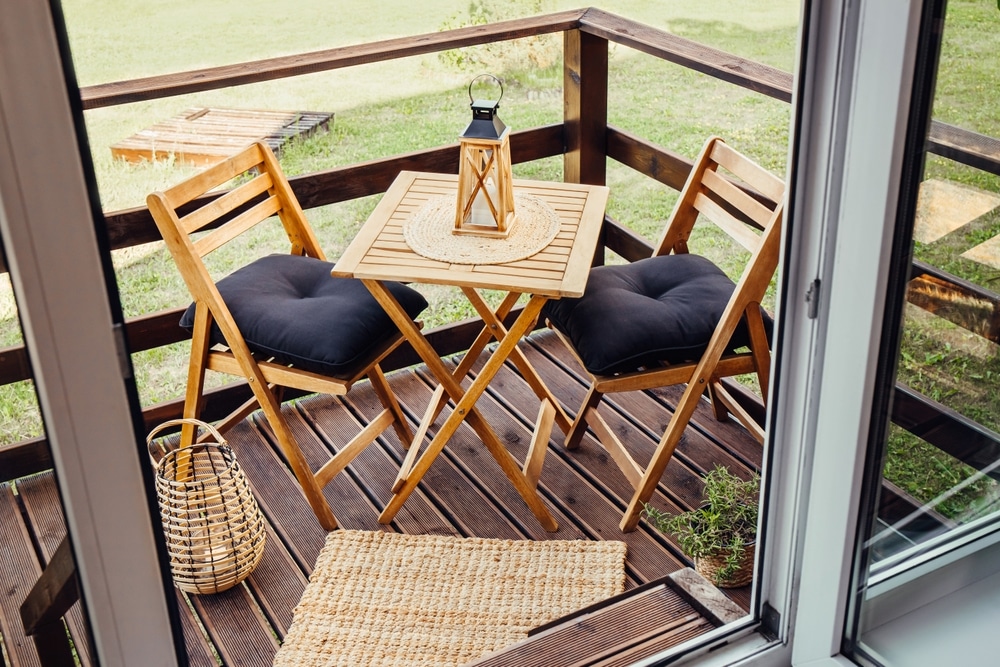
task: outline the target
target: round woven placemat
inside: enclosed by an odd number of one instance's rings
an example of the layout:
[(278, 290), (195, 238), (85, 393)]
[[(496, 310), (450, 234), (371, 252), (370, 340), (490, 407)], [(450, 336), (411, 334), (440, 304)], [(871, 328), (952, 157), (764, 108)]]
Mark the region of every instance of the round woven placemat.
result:
[(471, 235), (454, 234), (455, 210), (455, 197), (443, 195), (431, 198), (404, 223), (403, 230), (404, 239), (413, 251), (427, 258), (462, 264), (497, 264), (510, 262), (526, 258), (545, 248), (559, 232), (560, 222), (558, 214), (546, 203), (538, 197), (522, 193), (515, 193), (514, 198), (517, 219), (507, 238), (493, 238)]

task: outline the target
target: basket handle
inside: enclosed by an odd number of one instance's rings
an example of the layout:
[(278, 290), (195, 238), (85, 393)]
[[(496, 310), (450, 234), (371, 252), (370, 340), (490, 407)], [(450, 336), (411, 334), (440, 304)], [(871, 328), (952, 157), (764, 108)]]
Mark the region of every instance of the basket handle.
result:
[[(153, 441), (156, 435), (165, 429), (172, 426), (188, 424), (194, 425), (196, 429), (195, 433), (197, 434), (197, 428), (201, 427), (214, 437), (218, 445), (227, 445), (226, 441), (218, 430), (213, 425), (194, 418), (181, 418), (166, 421), (153, 428), (147, 436), (146, 440), (149, 453), (155, 466), (159, 463), (157, 456), (158, 454), (161, 460), (169, 451), (162, 447), (158, 446), (154, 446)], [(199, 442), (196, 438), (194, 442)]]

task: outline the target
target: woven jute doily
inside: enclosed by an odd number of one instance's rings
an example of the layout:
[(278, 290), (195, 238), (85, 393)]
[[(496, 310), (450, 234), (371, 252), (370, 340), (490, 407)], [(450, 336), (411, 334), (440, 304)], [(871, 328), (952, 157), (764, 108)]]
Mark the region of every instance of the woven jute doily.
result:
[(437, 666), (462, 664), (526, 638), (528, 630), (623, 591), (626, 544), (619, 541), (554, 540), (550, 541), (509, 540), (337, 530), (330, 533), (294, 615), (289, 631), (272, 664), (276, 667), (364, 666), (368, 667)]
[(501, 264), (526, 258), (545, 248), (558, 234), (560, 226), (559, 216), (549, 205), (539, 198), (528, 194), (515, 192), (514, 199), (517, 219), (507, 238), (493, 238), (453, 234), (456, 202), (454, 196), (437, 196), (430, 199), (405, 222), (403, 228), (404, 239), (413, 251), (427, 258), (459, 264)]

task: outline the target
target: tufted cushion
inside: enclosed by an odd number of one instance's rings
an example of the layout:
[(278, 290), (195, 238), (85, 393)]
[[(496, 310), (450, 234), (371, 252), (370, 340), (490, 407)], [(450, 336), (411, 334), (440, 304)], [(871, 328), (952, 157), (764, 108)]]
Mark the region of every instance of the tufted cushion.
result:
[[(548, 301), (541, 313), (552, 325), (568, 336), (587, 369), (594, 374), (604, 375), (632, 371), (659, 361), (674, 363), (696, 360), (704, 350), (734, 290), (734, 283), (708, 259), (696, 255), (682, 254), (649, 258), (625, 265), (603, 266), (592, 269), (584, 295), (579, 298)], [(745, 325), (741, 324), (731, 340), (731, 350), (749, 344)]]
[[(274, 357), (277, 361), (333, 377), (349, 378), (365, 365), (376, 347), (399, 331), (364, 285), (358, 280), (335, 278), (329, 274), (334, 264), (309, 257), (275, 254), (261, 258), (218, 281), (217, 286), (250, 349), (256, 353)], [(427, 302), (419, 292), (399, 283), (388, 283), (387, 287), (413, 319), (426, 308)], [(193, 327), (195, 307), (193, 303), (183, 315), (180, 325), (190, 331)], [(212, 343), (226, 345), (221, 331), (213, 324)]]

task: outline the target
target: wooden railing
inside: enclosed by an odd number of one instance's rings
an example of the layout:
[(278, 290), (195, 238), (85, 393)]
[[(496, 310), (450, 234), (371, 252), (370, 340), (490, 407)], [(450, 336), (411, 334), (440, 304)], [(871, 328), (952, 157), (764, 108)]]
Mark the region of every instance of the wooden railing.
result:
[[(608, 157), (678, 191), (692, 166), (689, 159), (607, 124), (609, 43), (619, 44), (778, 100), (791, 101), (793, 80), (791, 74), (595, 9), (584, 9), (233, 65), (87, 87), (79, 92), (85, 110), (270, 80), (494, 42), (562, 32), (564, 57), (564, 122), (512, 133), (511, 158), (516, 164), (563, 155), (566, 181), (604, 184)], [(456, 173), (458, 152), (454, 144), (291, 178), (292, 187), (305, 209), (383, 193), (401, 169)], [(895, 403), (893, 420), (939, 447), (980, 468), (1000, 455), (1000, 437), (908, 389)], [(1000, 141), (935, 122), (926, 149), (994, 174), (1000, 174)], [(968, 323), (968, 316), (943, 307), (931, 297), (913, 301), (1000, 343), (1000, 296), (921, 264), (914, 264), (914, 279), (929, 276), (949, 289), (985, 304), (993, 313), (991, 321)], [(136, 317), (126, 323), (128, 345), (133, 354), (184, 340), (189, 335), (177, 325), (180, 308)], [(159, 234), (146, 208), (109, 212), (105, 219), (110, 248), (119, 249), (159, 240)], [(8, 480), (50, 468), (51, 459), (43, 437), (0, 448), (0, 469)], [(632, 262), (651, 253), (648, 242), (608, 217), (603, 232), (603, 246)], [(470, 322), (438, 328), (428, 335), (442, 355), (467, 349), (476, 331)], [(24, 346), (0, 349), (0, 385), (32, 378)], [(234, 385), (210, 392), (204, 416), (213, 420), (250, 395), (244, 386)], [(146, 423), (152, 425), (180, 415), (181, 399), (145, 408)], [(387, 369), (404, 367), (418, 360), (404, 349), (386, 361)]]

